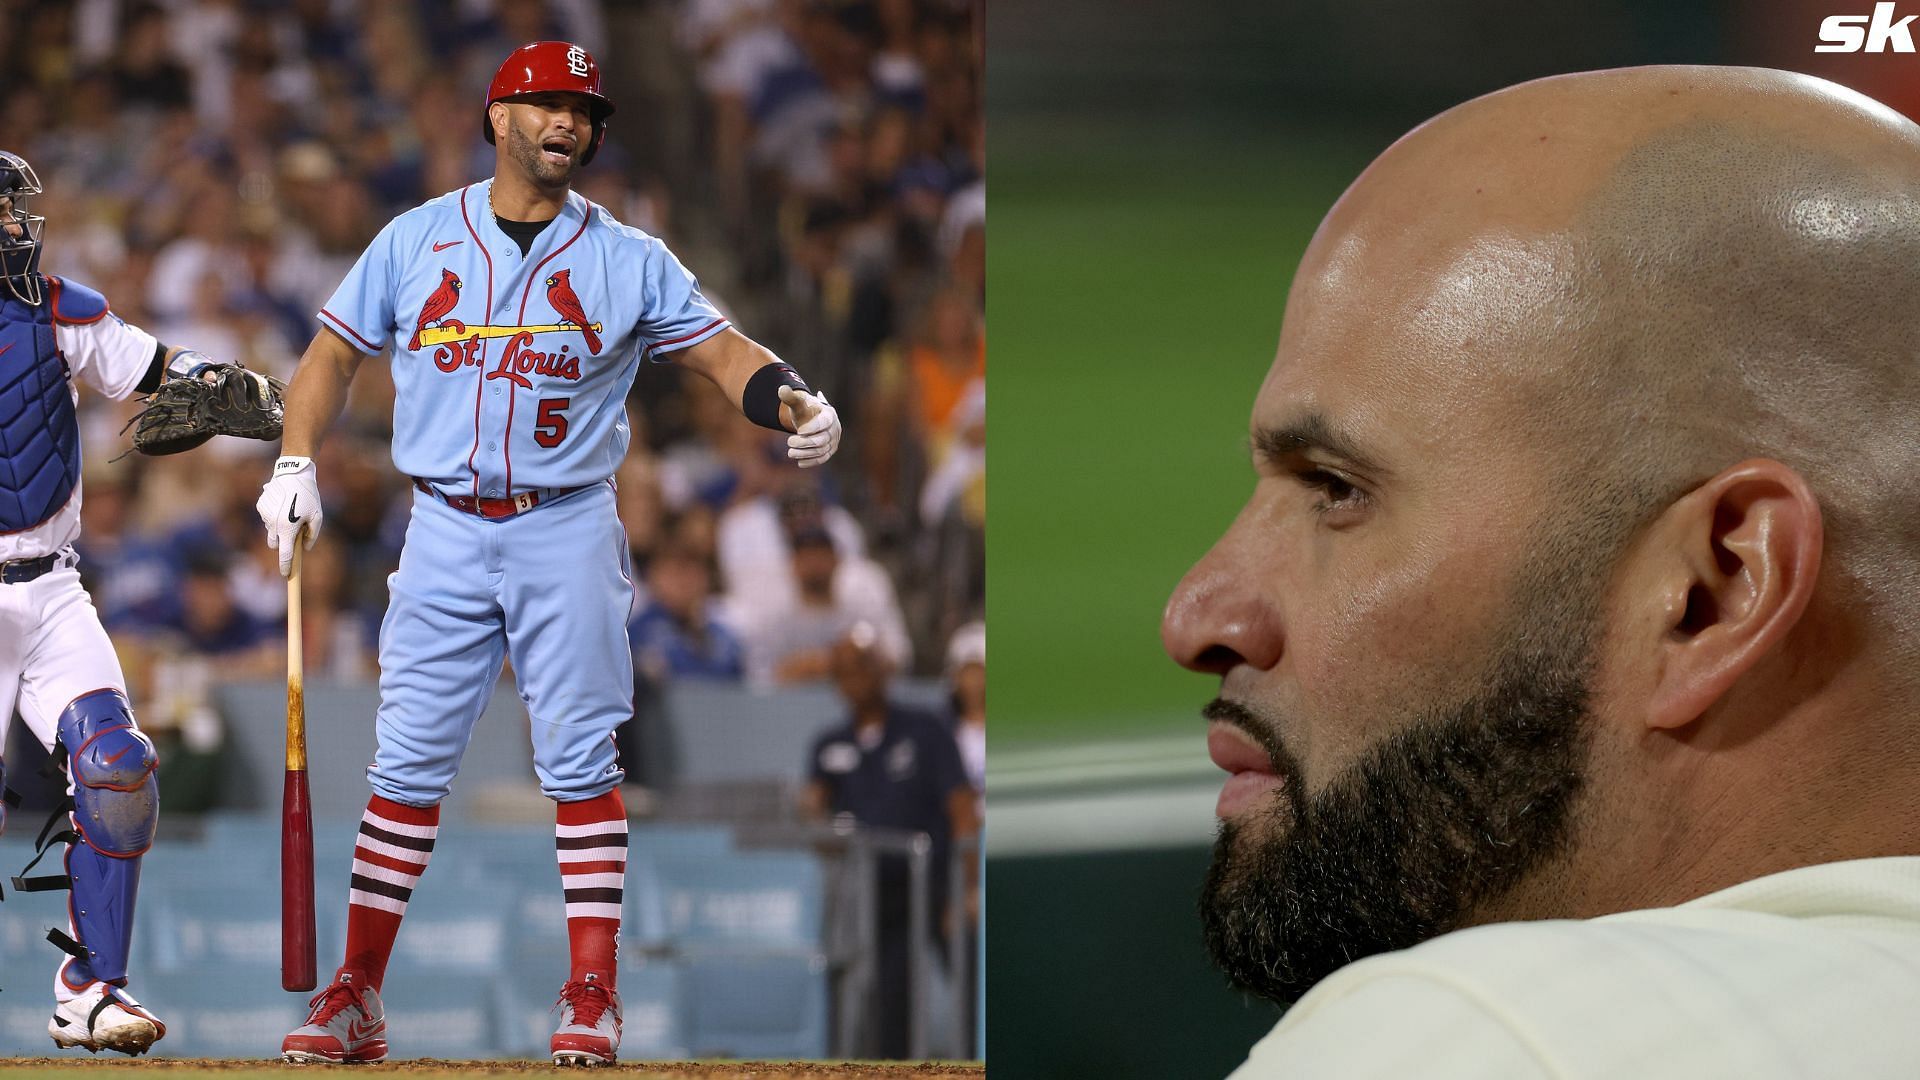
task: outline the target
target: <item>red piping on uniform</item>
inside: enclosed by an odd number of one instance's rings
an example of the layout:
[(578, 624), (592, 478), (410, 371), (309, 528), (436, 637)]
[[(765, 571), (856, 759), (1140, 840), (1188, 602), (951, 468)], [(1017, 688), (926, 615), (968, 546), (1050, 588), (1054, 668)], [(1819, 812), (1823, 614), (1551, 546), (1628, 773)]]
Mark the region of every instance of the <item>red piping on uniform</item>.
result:
[[(477, 375), (474, 420), (474, 438), (469, 457), (469, 468), (473, 483), (473, 498), (480, 498), (477, 473), (474, 463), (477, 454), (480, 425), (480, 414), (485, 381), (485, 366), (490, 339), (481, 344), (481, 362)], [(487, 298), (484, 322), (490, 326), (493, 277), (490, 252), (485, 244), (481, 242), (470, 220), (465, 203), (467, 193), (474, 185), (469, 185), (461, 194), (459, 202), (464, 224), (487, 263)]]
[(513, 499), (513, 488), (511, 478), (511, 431), (517, 397), (517, 392), (510, 387), (508, 391), (509, 409), (503, 440), (503, 454), (505, 465), (504, 498)]
[[(582, 195), (582, 200), (587, 203), (587, 208), (580, 225), (573, 236), (534, 266), (523, 288), (523, 296), (516, 321), (524, 325), (525, 313), (532, 283), (539, 279), (541, 269), (561, 253), (582, 235), (591, 219), (593, 204)], [(509, 412), (503, 444), (505, 448), (505, 497), (513, 498), (513, 488), (511, 480), (511, 429), (517, 398), (517, 393), (509, 393)]]
[(343, 320), (323, 307), (319, 314), (331, 320), (356, 341), (374, 353), (381, 352), (380, 347), (363, 337)]
[(696, 331), (675, 338), (649, 345), (643, 351), (643, 356), (648, 353), (656, 352), (666, 347), (698, 337), (726, 324), (728, 320), (723, 317)]

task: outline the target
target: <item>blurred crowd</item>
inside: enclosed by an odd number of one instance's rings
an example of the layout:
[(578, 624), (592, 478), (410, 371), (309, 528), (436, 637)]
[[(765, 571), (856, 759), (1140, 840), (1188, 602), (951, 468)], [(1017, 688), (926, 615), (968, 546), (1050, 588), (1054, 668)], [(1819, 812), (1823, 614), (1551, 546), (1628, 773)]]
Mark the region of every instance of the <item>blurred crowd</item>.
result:
[[(981, 114), (982, 9), (979, 0), (420, 0), (387, 4), (348, 0), (0, 0), (8, 61), (0, 67), (0, 145), (32, 162), (47, 189), (31, 209), (46, 216), (44, 269), (101, 289), (118, 315), (167, 341), (286, 378), (317, 328), (314, 313), (369, 240), (396, 213), (492, 173), (493, 149), (479, 137), (485, 84), (511, 47), (544, 37), (576, 40), (597, 56), (616, 107), (605, 146), (576, 189), (630, 224), (664, 237), (738, 326), (796, 366), (841, 409), (848, 436), (833, 466), (805, 473), (786, 464), (780, 437), (750, 424), (708, 384), (663, 364), (642, 370), (629, 403), (636, 437), (617, 480), (639, 590), (632, 636), (643, 680), (726, 679), (762, 686), (826, 678), (831, 645), (859, 620), (877, 627), (885, 654), (901, 671), (940, 674), (952, 634), (984, 609), (984, 138)], [(179, 458), (119, 457), (136, 404), (84, 398), (83, 574), (124, 658), (143, 725), (192, 747), (218, 737), (208, 686), (280, 671), (285, 594), (252, 507), (275, 450), (223, 439)], [(318, 460), (327, 524), (304, 564), (308, 677), (367, 680), (412, 493), (388, 459), (393, 389), (385, 362), (363, 363), (344, 416)]]

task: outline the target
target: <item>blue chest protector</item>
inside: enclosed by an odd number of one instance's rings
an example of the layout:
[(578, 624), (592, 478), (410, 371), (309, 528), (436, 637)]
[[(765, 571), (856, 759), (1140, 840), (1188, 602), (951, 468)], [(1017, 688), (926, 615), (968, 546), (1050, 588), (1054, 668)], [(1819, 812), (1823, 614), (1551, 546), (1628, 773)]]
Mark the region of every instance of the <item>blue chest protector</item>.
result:
[(30, 306), (0, 289), (0, 532), (19, 532), (38, 526), (54, 516), (69, 499), (80, 477), (81, 461), (79, 430), (70, 384), (70, 371), (55, 342), (54, 323), (75, 324), (95, 322), (108, 312), (104, 298), (89, 288), (50, 277), (42, 305)]

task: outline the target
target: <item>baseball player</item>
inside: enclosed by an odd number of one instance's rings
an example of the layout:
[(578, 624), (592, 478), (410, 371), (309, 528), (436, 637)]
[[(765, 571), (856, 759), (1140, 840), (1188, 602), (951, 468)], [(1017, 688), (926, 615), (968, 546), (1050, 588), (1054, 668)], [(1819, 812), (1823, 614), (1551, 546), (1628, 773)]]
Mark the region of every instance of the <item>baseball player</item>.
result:
[[(142, 1054), (165, 1034), (165, 1025), (127, 993), (127, 965), (141, 858), (152, 842), (158, 814), (155, 749), (134, 721), (120, 664), (76, 569), (81, 499), (77, 380), (114, 399), (155, 392), (166, 379), (199, 377), (223, 367), (196, 352), (170, 347), (112, 314), (99, 292), (38, 270), (44, 218), (27, 212), (27, 200), (42, 190), (31, 165), (12, 153), (0, 152), (0, 428), (0, 737), (16, 709), (36, 738), (68, 771), (71, 808), (70, 827), (41, 842), (41, 853), (63, 843), (66, 874), (22, 879), (26, 890), (71, 888), (68, 932), (49, 935), (69, 955), (56, 971), (50, 1035), (59, 1046)], [(5, 823), (10, 791), (0, 805), (0, 829)]]
[(567, 909), (571, 959), (550, 1051), (556, 1064), (613, 1063), (621, 1034), (615, 958), (628, 834), (612, 731), (631, 715), (632, 662), (626, 632), (633, 592), (611, 478), (629, 443), (624, 401), (640, 362), (674, 360), (716, 383), (759, 425), (790, 432), (788, 455), (802, 467), (822, 465), (839, 445), (836, 410), (770, 352), (733, 329), (666, 246), (569, 190), (575, 174), (594, 158), (613, 110), (593, 59), (578, 45), (546, 40), (513, 51), (487, 89), (482, 135), (497, 148), (494, 177), (438, 197), (396, 218), (377, 236), (318, 315), (321, 326), (289, 387), (283, 451), (257, 505), (284, 572), (303, 531), (310, 547), (324, 520), (313, 456), (362, 358), (389, 350), (395, 388), (393, 462), (418, 490), (381, 634), (378, 745), (352, 871), (346, 956), (333, 982), (313, 998), (307, 1023), (284, 1039), (284, 1058), (304, 1062), (378, 1062), (388, 1052), (379, 990), (399, 923), (435, 843), (439, 805), (507, 656), (530, 715), (535, 765), (543, 792), (556, 801), (556, 844)]

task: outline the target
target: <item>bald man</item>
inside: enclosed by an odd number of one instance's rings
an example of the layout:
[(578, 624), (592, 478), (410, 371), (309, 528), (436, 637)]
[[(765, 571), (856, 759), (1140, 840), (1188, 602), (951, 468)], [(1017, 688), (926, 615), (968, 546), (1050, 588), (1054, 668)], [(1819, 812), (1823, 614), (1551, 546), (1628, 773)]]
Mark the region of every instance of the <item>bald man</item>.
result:
[(1178, 586), (1164, 614), (1165, 647), (1183, 666), (1220, 677), (1206, 739), (1227, 778), (1202, 909), (1208, 947), (1237, 986), (1292, 1007), (1234, 1077), (1920, 1077), (1920, 479), (1920, 127), (1868, 99), (1817, 79), (1774, 71), (1688, 67), (1618, 70), (1534, 81), (1465, 104), (1414, 130), (1372, 163), (1327, 215), (1293, 279), (1278, 349), (1251, 411), (1252, 494), (1235, 521)]

